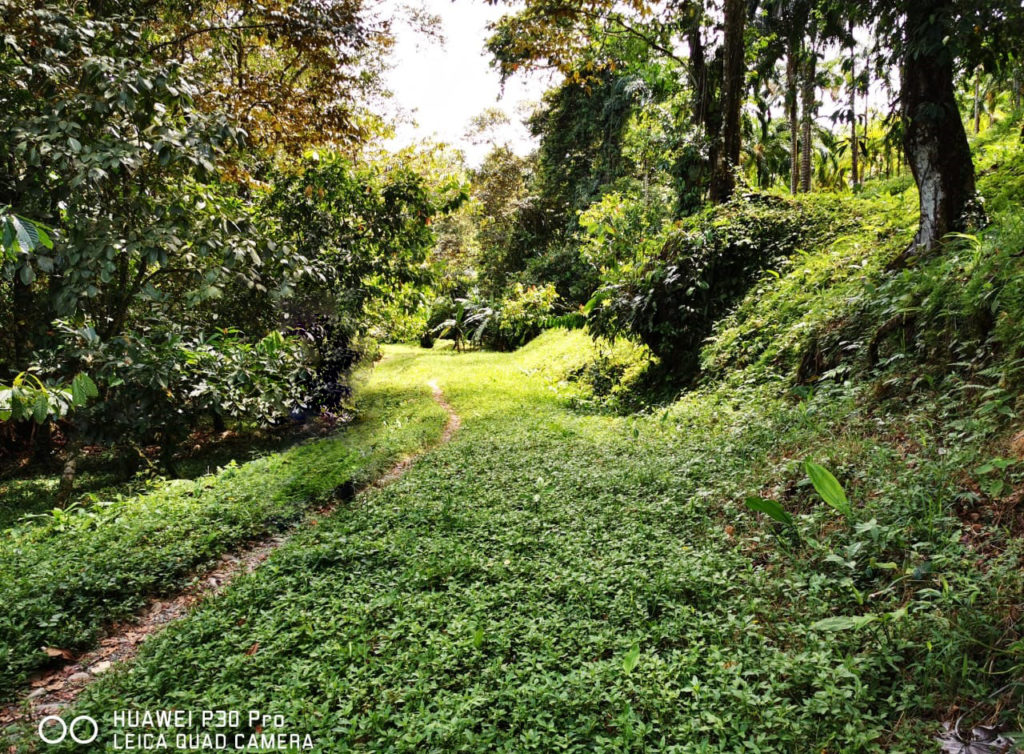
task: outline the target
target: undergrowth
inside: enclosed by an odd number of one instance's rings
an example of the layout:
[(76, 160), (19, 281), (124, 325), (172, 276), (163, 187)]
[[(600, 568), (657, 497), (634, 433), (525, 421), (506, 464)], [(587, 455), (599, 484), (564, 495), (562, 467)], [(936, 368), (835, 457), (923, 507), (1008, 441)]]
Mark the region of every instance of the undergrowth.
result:
[(427, 385), (393, 385), (380, 381), (365, 391), (361, 419), (333, 437), (311, 441), (285, 451), (241, 465), (230, 463), (213, 475), (164, 483), (141, 495), (116, 497), (42, 516), (0, 533), (0, 679), (0, 696), (11, 696), (28, 672), (52, 662), (44, 648), (76, 652), (92, 645), (107, 622), (128, 617), (149, 598), (180, 587), (202, 567), (234, 547), (289, 527), (315, 504), (330, 499), (337, 489), (364, 484), (402, 456), (424, 446), (438, 435), (446, 415), (431, 399)]
[[(391, 381), (388, 364), (403, 364), (410, 382), (437, 379), (464, 420), (462, 431), (385, 490), (372, 491), (290, 541), (257, 570), (146, 645), (137, 661), (93, 685), (74, 712), (99, 718), (107, 750), (115, 746), (110, 718), (115, 708), (255, 708), (284, 715), (287, 730), (310, 734), (323, 751), (762, 751), (921, 752), (929, 749), (940, 720), (983, 699), (1015, 675), (1023, 660), (1010, 607), (1024, 601), (1019, 544), (983, 526), (984, 551), (955, 515), (965, 469), (984, 456), (984, 442), (951, 445), (913, 416), (887, 422), (854, 391), (833, 382), (797, 401), (775, 383), (719, 384), (693, 391), (667, 409), (626, 417), (577, 412), (566, 402), (564, 376), (594, 354), (584, 334), (550, 332), (516, 354), (427, 352), (397, 347), (376, 377)], [(810, 458), (836, 473), (852, 504), (848, 519), (821, 501), (807, 479), (802, 462)], [(774, 498), (794, 517), (792, 530), (749, 511), (741, 501), (751, 494)]]
[[(623, 416), (590, 410), (620, 405), (651, 361), (642, 349), (596, 347), (580, 332), (550, 331), (513, 355), (393, 348), (371, 384), (398, 401), (403, 387), (436, 379), (465, 422), (451, 443), (425, 457), (391, 486), (366, 493), (276, 551), (264, 565), (145, 645), (137, 661), (112, 672), (87, 691), (74, 710), (100, 720), (101, 746), (116, 749), (111, 713), (118, 709), (256, 709), (284, 716), (287, 731), (310, 734), (322, 751), (917, 752), (936, 750), (942, 720), (1022, 728), (1024, 571), (1020, 414), (1022, 362), (1021, 150), (994, 139), (977, 144), (991, 225), (899, 270), (886, 269), (910, 238), (916, 201), (906, 185), (870, 186), (844, 204), (860, 230), (798, 254), (773, 275), (766, 275), (716, 328), (701, 352), (704, 381), (672, 403)], [(837, 480), (825, 500), (810, 472), (821, 466)], [(31, 732), (14, 731), (13, 750), (34, 750)]]

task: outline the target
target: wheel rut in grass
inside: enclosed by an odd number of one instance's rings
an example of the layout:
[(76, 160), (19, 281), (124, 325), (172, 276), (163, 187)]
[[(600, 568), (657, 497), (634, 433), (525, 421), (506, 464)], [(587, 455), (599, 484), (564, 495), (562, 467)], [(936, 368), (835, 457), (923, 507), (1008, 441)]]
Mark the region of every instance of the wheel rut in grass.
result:
[(297, 531), (333, 513), (341, 503), (367, 490), (384, 488), (398, 479), (422, 457), (450, 441), (461, 425), (461, 420), (436, 382), (432, 380), (427, 383), (431, 389), (433, 400), (446, 411), (447, 420), (439, 439), (412, 455), (401, 459), (373, 481), (335, 496), (330, 503), (314, 510), (290, 531), (264, 538), (234, 552), (221, 555), (219, 564), (196, 575), (192, 584), (178, 594), (152, 600), (132, 620), (111, 625), (96, 649), (76, 657), (69, 652), (62, 655), (67, 661), (62, 667), (36, 672), (30, 678), (29, 687), (18, 700), (0, 708), (0, 728), (23, 722), (36, 721), (47, 715), (55, 714), (72, 703), (87, 686), (118, 663), (132, 659), (138, 652), (143, 642), (171, 623), (186, 616), (197, 603), (224, 590), (239, 574), (252, 572)]

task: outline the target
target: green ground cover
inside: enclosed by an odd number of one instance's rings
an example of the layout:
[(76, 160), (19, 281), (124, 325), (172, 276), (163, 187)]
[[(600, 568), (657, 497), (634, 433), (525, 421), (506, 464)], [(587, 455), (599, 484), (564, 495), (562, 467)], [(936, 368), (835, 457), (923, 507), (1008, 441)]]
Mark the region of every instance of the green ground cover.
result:
[[(40, 644), (86, 643), (103, 621), (126, 612), (232, 544), (297, 518), (310, 501), (356, 473), (367, 479), (400, 453), (437, 436), (445, 414), (428, 399), (427, 382), (436, 380), (464, 421), (451, 443), (429, 452), (390, 487), (369, 490), (295, 536), (257, 569), (146, 644), (136, 661), (109, 673), (84, 693), (73, 712), (98, 718), (102, 736), (92, 748), (116, 750), (115, 709), (257, 709), (284, 717), (284, 732), (309, 734), (319, 751), (435, 751), (920, 752), (935, 748), (940, 722), (960, 715), (1021, 729), (1019, 678), (1024, 665), (1021, 491), (1024, 487), (1018, 420), (1024, 388), (1024, 222), (1024, 156), (1013, 132), (975, 144), (991, 225), (899, 270), (886, 270), (912, 231), (916, 197), (905, 181), (873, 184), (843, 205), (858, 231), (795, 255), (777, 274), (767, 274), (717, 327), (700, 354), (705, 381), (659, 406), (622, 416), (638, 404), (651, 361), (642, 347), (595, 345), (583, 332), (550, 331), (513, 355), (393, 346), (356, 398), (365, 420), (336, 440), (308, 445), (191, 483), (179, 482), (95, 516), (21, 530), (0, 543), (0, 602), (14, 606), (0, 629), (10, 644), (8, 684), (34, 666)], [(807, 460), (831, 470), (842, 487), (828, 505), (807, 474)], [(14, 752), (36, 749), (34, 731), (9, 731)]]
[(288, 450), (192, 480), (163, 482), (147, 494), (110, 499), (3, 531), (0, 539), (0, 696), (10, 696), (29, 671), (50, 663), (43, 646), (78, 651), (91, 645), (106, 622), (129, 616), (150, 597), (178, 589), (201, 567), (245, 543), (290, 527), (312, 506), (330, 499), (337, 488), (350, 482), (357, 486), (370, 480), (401, 457), (417, 451), (439, 436), (446, 413), (431, 400), (429, 387), (423, 384), (393, 385), (379, 378), (363, 391), (361, 419), (331, 437), (306, 442)]
[[(591, 343), (580, 333), (550, 332), (516, 354), (426, 352), (396, 346), (373, 378), (391, 386), (437, 380), (465, 423), (451, 443), (427, 455), (392, 486), (367, 493), (291, 540), (257, 570), (146, 645), (137, 662), (106, 677), (86, 692), (75, 711), (108, 720), (114, 709), (256, 709), (284, 715), (287, 730), (311, 734), (321, 751), (923, 751), (949, 703), (981, 697), (1021, 658), (1006, 646), (1005, 603), (1022, 597), (1017, 546), (1008, 545), (984, 563), (962, 540), (961, 522), (948, 515), (955, 474), (964, 457), (924, 445), (901, 449), (897, 438), (920, 428), (909, 413), (894, 427), (860, 409), (855, 392), (838, 390), (797, 401), (773, 385), (719, 386), (690, 394), (666, 410), (628, 418), (570, 410), (563, 376), (590, 357)], [(848, 520), (817, 498), (798, 461), (814, 458), (837, 472), (854, 506)], [(795, 518), (791, 529), (751, 513), (742, 500), (753, 493), (779, 498)], [(100, 740), (114, 746), (109, 724)]]

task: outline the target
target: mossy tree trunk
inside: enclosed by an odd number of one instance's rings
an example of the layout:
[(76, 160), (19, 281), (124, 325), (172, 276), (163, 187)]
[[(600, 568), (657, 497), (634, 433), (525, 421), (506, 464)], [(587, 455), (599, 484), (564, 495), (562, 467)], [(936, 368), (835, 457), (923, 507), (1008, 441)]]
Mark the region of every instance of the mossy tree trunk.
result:
[(709, 195), (712, 201), (721, 202), (730, 198), (735, 186), (735, 169), (739, 162), (741, 143), (741, 109), (746, 90), (745, 81), (744, 31), (746, 16), (746, 3), (742, 0), (724, 0), (724, 26), (723, 113), (721, 149), (712, 168), (712, 177)]

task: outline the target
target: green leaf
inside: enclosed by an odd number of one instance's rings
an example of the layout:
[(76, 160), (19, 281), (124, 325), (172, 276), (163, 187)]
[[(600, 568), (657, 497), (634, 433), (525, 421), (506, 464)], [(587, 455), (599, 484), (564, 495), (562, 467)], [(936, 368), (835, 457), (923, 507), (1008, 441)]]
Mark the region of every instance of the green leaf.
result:
[(842, 487), (833, 475), (825, 468), (809, 460), (804, 462), (805, 470), (815, 489), (825, 502), (847, 517), (852, 516), (852, 509)]
[(41, 225), (35, 223), (34, 225), (38, 238), (39, 244), (48, 249), (53, 249), (54, 244), (51, 238)]
[(820, 620), (811, 625), (812, 629), (816, 630), (836, 632), (841, 631), (857, 630), (879, 619), (875, 614), (869, 614), (857, 616), (837, 616)]
[(744, 502), (748, 508), (754, 511), (763, 513), (775, 520), (788, 525), (793, 525), (794, 522), (792, 516), (786, 511), (782, 507), (778, 502), (768, 499), (755, 496), (751, 496), (746, 498)]
[(42, 424), (46, 419), (50, 411), (49, 397), (45, 391), (39, 391), (34, 399), (32, 409), (32, 414), (33, 418), (37, 424)]
[(640, 657), (640, 650), (639, 645), (634, 645), (623, 659), (622, 664), (623, 671), (628, 674), (632, 672), (638, 665)]
[(1016, 463), (1014, 459), (1002, 458), (992, 458), (987, 462), (975, 469), (975, 473), (979, 475), (984, 475), (989, 474), (997, 470), (1003, 471)]
[(11, 222), (15, 231), (21, 252), (31, 252), (38, 244), (38, 233), (35, 224), (13, 215)]
[(32, 284), (35, 279), (35, 273), (30, 264), (23, 264), (19, 270), (19, 277), (23, 285), (27, 286)]
[(99, 394), (98, 388), (91, 378), (86, 373), (80, 373), (75, 376), (72, 382), (71, 388), (72, 392), (72, 401), (75, 406), (82, 406), (86, 404), (90, 398), (96, 398)]

